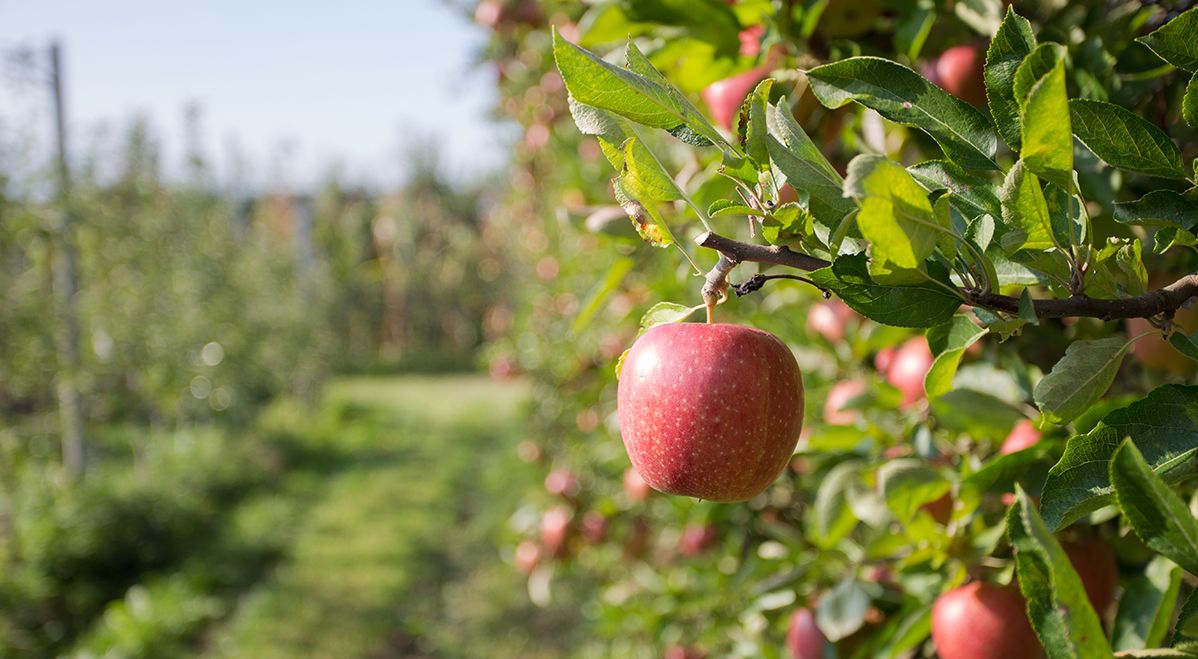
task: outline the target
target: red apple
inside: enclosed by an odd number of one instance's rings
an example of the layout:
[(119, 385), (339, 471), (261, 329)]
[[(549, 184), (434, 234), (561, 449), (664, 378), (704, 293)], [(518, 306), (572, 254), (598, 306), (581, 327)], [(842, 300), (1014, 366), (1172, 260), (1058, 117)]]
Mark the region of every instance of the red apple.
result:
[(847, 402), (865, 393), (867, 384), (862, 380), (847, 380), (836, 383), (829, 391), (825, 400), (824, 413), (824, 422), (830, 425), (851, 425), (859, 418), (860, 414), (859, 410), (848, 410), (842, 409)]
[(917, 336), (907, 341), (898, 348), (886, 373), (887, 379), (890, 383), (902, 392), (902, 403), (905, 408), (925, 397), (924, 380), (934, 359), (925, 337)]
[(580, 527), (580, 535), (589, 542), (593, 544), (601, 543), (606, 537), (608, 521), (607, 517), (600, 512), (592, 510), (584, 514)]
[(985, 52), (982, 46), (976, 44), (955, 46), (945, 50), (937, 60), (935, 66), (936, 78), (935, 82), (951, 94), (975, 106), (981, 106), (987, 102), (983, 76)]
[(1032, 658), (1043, 656), (1041, 645), (1027, 617), (1024, 598), (1015, 586), (1001, 586), (984, 582), (972, 582), (940, 595), (934, 604), (932, 612), (932, 638), (940, 659), (997, 659)]
[(570, 497), (576, 496), (580, 490), (580, 486), (577, 479), (569, 470), (562, 469), (558, 469), (550, 472), (546, 477), (544, 483), (545, 490), (551, 495), (555, 496)]
[(556, 558), (561, 556), (564, 552), (566, 540), (569, 533), (572, 514), (569, 509), (563, 506), (556, 506), (546, 511), (542, 517), (540, 529), (542, 546), (546, 555)]
[(1101, 618), (1114, 601), (1115, 592), (1118, 584), (1118, 568), (1113, 551), (1101, 540), (1091, 539), (1084, 541), (1062, 541), (1061, 545), (1081, 579), (1088, 598)]
[(748, 95), (770, 72), (772, 65), (766, 64), (711, 84), (701, 92), (701, 96), (718, 125), (728, 130), (733, 130), (734, 122), (742, 104)]
[(712, 546), (718, 541), (718, 531), (714, 525), (708, 524), (690, 524), (685, 527), (678, 543), (678, 551), (680, 555), (688, 557), (696, 556)]
[(794, 611), (791, 617), (786, 637), (785, 646), (793, 659), (822, 659), (827, 642), (825, 637), (816, 624), (815, 617), (812, 611), (807, 608), (799, 608)]
[(531, 573), (539, 563), (540, 559), (540, 547), (534, 542), (530, 540), (524, 540), (517, 545), (514, 557), (515, 563), (519, 571), (525, 574)]
[(652, 488), (645, 481), (635, 469), (630, 467), (624, 472), (623, 481), (623, 486), (626, 494), (634, 501), (645, 501), (652, 495)]
[(1005, 455), (1019, 451), (1030, 447), (1039, 442), (1041, 435), (1040, 431), (1036, 429), (1032, 421), (1028, 419), (1018, 421), (1002, 444), (999, 453)]
[(727, 324), (672, 323), (655, 326), (637, 340), (626, 356), (617, 391), (617, 408), (621, 435), (634, 468), (648, 484), (659, 491), (721, 502), (745, 501), (761, 493), (782, 473), (792, 457), (802, 427), (803, 387), (800, 369), (791, 351), (773, 334), (742, 326)]

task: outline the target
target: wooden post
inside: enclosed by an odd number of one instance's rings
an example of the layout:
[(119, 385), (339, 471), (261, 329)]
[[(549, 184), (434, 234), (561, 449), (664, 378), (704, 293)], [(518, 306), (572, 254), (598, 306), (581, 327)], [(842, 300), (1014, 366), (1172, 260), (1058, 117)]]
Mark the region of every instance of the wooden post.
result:
[(53, 291), (57, 318), (55, 335), (58, 363), (56, 386), (60, 414), (63, 466), (69, 477), (76, 479), (82, 476), (86, 467), (86, 450), (83, 403), (78, 384), (81, 369), (79, 324), (76, 300), (78, 287), (72, 219), (70, 175), (67, 153), (67, 142), (60, 48), (58, 42), (52, 42), (50, 49), (51, 82), (55, 113), (55, 129), (57, 141), (56, 174), (59, 209), (55, 215), (52, 230), (53, 252)]

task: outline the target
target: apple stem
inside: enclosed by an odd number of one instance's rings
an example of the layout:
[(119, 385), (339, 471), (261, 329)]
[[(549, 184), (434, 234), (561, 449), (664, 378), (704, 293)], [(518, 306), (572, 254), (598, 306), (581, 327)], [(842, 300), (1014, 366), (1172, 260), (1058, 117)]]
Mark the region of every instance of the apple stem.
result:
[(714, 309), (717, 304), (727, 297), (728, 281), (728, 276), (732, 269), (737, 265), (738, 261), (733, 258), (721, 253), (719, 260), (713, 268), (707, 273), (701, 293), (707, 312), (707, 323), (714, 323)]

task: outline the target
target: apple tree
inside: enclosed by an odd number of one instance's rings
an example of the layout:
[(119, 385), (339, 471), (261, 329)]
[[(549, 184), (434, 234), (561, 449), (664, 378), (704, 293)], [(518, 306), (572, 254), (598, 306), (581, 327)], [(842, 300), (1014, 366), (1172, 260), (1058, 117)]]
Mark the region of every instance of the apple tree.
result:
[[(602, 652), (790, 656), (1094, 657), (1198, 655), (1193, 578), (1198, 572), (1193, 474), (1198, 463), (1198, 274), (1198, 79), (1197, 10), (1134, 2), (1082, 2), (1050, 7), (976, 3), (652, 1), (543, 6), (535, 20), (498, 25), (489, 56), (498, 64), (503, 110), (526, 127), (509, 193), (495, 210), (510, 220), (512, 248), (527, 250), (529, 298), (493, 351), (531, 372), (536, 388), (531, 437), (521, 455), (545, 462), (552, 477), (512, 519), (513, 544), (535, 601), (576, 598)], [(764, 436), (790, 453), (754, 491), (697, 500), (652, 491), (700, 492), (684, 485), (753, 480), (738, 455), (762, 450)], [(712, 329), (735, 324), (767, 330), (790, 346), (803, 380), (773, 377), (777, 364), (748, 342), (716, 341)], [(791, 432), (778, 411), (750, 412), (761, 401), (802, 400), (802, 431)], [(723, 324), (687, 323), (704, 308)]]

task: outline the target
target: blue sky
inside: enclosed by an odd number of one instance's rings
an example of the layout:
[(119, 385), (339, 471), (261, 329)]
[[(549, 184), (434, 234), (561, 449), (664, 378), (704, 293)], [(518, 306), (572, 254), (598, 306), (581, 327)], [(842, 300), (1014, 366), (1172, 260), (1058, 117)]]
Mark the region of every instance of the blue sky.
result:
[[(114, 140), (135, 115), (149, 118), (164, 144), (164, 164), (169, 171), (179, 171), (184, 141), (184, 107), (193, 102), (200, 105), (203, 143), (220, 179), (229, 176), (230, 143), (236, 142), (252, 166), (252, 184), (300, 188), (318, 180), (335, 162), (350, 179), (386, 185), (402, 176), (400, 153), (414, 139), (434, 137), (445, 146), (445, 167), (461, 177), (475, 175), (504, 162), (507, 137), (485, 117), (493, 98), (493, 73), (473, 67), (473, 59), (485, 40), (485, 33), (444, 0), (234, 1), (183, 2), (167, 0), (6, 0), (0, 3), (0, 51), (20, 46), (43, 46), (56, 36), (64, 44), (68, 105), (76, 145), (95, 142), (102, 126)], [(48, 119), (40, 88), (13, 86), (0, 77), (0, 116), (10, 132)]]

